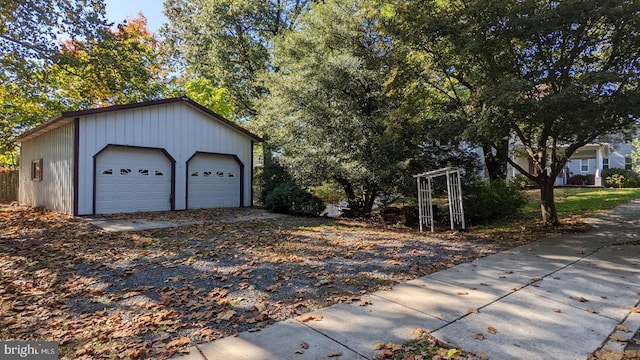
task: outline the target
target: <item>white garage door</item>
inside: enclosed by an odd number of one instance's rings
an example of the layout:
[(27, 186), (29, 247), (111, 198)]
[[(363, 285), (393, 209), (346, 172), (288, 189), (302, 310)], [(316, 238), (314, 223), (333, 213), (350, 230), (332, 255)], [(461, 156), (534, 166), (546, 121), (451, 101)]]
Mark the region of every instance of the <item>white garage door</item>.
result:
[(160, 150), (120, 147), (113, 147), (105, 150), (96, 157), (96, 214), (121, 213), (143, 211), (156, 211), (171, 210), (171, 162)]
[(232, 156), (227, 155), (197, 154), (189, 161), (188, 184), (188, 209), (206, 208), (240, 207), (240, 166)]

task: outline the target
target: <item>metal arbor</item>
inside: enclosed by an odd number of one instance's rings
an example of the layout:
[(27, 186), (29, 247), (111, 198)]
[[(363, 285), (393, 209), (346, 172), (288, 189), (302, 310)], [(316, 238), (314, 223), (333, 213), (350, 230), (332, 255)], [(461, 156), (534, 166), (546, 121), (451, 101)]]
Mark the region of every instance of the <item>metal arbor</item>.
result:
[(432, 179), (441, 176), (446, 176), (447, 182), (447, 188), (451, 229), (454, 230), (456, 224), (460, 224), (462, 229), (465, 229), (465, 224), (460, 175), (460, 169), (456, 168), (449, 167), (427, 172), (414, 176), (417, 182), (418, 192), (419, 224), (419, 231), (423, 232), (423, 226), (430, 226), (432, 233), (434, 230), (434, 216), (432, 204)]

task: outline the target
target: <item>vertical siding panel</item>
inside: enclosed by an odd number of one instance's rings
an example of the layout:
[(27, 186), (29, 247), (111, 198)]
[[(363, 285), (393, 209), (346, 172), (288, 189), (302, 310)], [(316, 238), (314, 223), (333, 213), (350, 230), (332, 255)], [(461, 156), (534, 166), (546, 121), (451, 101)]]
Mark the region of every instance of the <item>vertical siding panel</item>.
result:
[[(244, 165), (245, 184), (243, 188), (245, 196), (245, 205), (251, 205), (251, 187), (250, 183), (251, 169), (251, 141), (244, 135), (217, 121), (200, 111), (182, 102), (177, 102), (162, 105), (88, 115), (80, 119), (78, 213), (82, 215), (91, 214), (93, 209), (93, 156), (108, 144), (116, 144), (159, 148), (163, 148), (176, 160), (175, 169), (175, 201), (176, 209), (184, 209), (186, 194), (186, 162), (196, 151), (237, 155)], [(60, 141), (53, 150), (49, 149), (56, 158), (68, 158), (67, 170), (62, 166), (55, 168), (52, 172), (45, 168), (45, 175), (54, 175), (53, 179), (57, 182), (69, 184), (58, 198), (55, 207), (66, 207), (60, 211), (71, 213), (73, 209), (73, 163), (73, 126), (64, 129), (66, 135), (58, 134)], [(30, 142), (43, 141), (38, 138), (26, 143), (21, 150), (22, 161), (20, 174), (21, 184), (28, 184), (20, 187), (20, 203), (36, 206), (44, 206), (36, 201), (38, 192), (30, 178), (30, 162), (38, 156)], [(63, 130), (61, 128), (44, 135), (43, 139), (47, 136)]]
[[(20, 182), (20, 203), (31, 206), (42, 207), (64, 213), (73, 214), (73, 178), (74, 124), (71, 123), (29, 141), (23, 143), (21, 149)], [(42, 159), (42, 181), (32, 181), (31, 176), (31, 161)]]

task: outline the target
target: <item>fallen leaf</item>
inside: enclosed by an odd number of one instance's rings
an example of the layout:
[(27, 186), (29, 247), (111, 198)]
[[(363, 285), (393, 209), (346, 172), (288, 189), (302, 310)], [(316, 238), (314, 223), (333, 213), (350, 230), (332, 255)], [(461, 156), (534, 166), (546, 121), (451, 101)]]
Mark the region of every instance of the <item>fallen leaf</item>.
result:
[(415, 328), (411, 330), (412, 333), (416, 335), (421, 335), (427, 332), (424, 328)]
[(187, 337), (180, 337), (180, 338), (170, 341), (166, 346), (166, 348), (177, 347), (185, 345), (190, 343), (190, 339)]
[(625, 326), (621, 324), (617, 324), (615, 328), (616, 331), (631, 332), (631, 330)]
[(228, 321), (229, 320), (237, 313), (233, 310), (227, 310), (227, 311), (219, 313), (216, 319), (218, 322), (224, 320)]
[(575, 296), (571, 296), (570, 298), (577, 301), (582, 302), (588, 302), (588, 300), (586, 298), (582, 297)]
[(262, 312), (266, 310), (266, 305), (263, 303), (258, 303), (260, 304), (256, 304), (255, 307), (258, 312)]
[(301, 350), (299, 349), (294, 352), (296, 354), (304, 354), (304, 350)]
[(593, 308), (588, 308), (587, 311), (591, 313), (597, 314), (599, 313), (597, 309)]
[(465, 291), (458, 291), (457, 290), (456, 295), (468, 295), (469, 293)]
[(554, 308), (553, 311), (557, 313), (561, 313), (561, 309), (559, 308)]
[(487, 331), (491, 334), (497, 334), (498, 332), (499, 331), (495, 328), (491, 326), (490, 325), (487, 329)]
[(478, 340), (482, 340), (480, 341), (484, 340), (484, 335), (480, 333), (476, 333), (478, 334), (475, 334), (471, 336), (472, 338)]
[(329, 352), (327, 356), (330, 357), (337, 357), (342, 356), (342, 352), (341, 352), (337, 350), (333, 350)]
[(636, 307), (633, 307), (631, 310), (632, 313), (640, 313), (640, 308)]
[(627, 342), (628, 340), (628, 338), (622, 334), (615, 333), (609, 336), (610, 340), (618, 342)]
[(302, 322), (308, 322), (312, 320), (315, 321), (320, 321), (324, 318), (323, 317), (322, 315), (318, 315), (312, 314), (310, 315), (306, 315), (299, 318), (298, 320)]
[(452, 359), (461, 354), (461, 352), (457, 349), (449, 349), (446, 354), (446, 358), (451, 359)]
[(377, 342), (375, 343), (374, 344), (374, 350), (382, 350), (386, 348), (385, 344), (381, 342)]
[(467, 308), (466, 311), (467, 314), (472, 314), (470, 313), (477, 314), (479, 313), (479, 310), (475, 308)]
[(363, 306), (372, 305), (372, 302), (368, 301), (363, 301), (359, 303), (359, 306)]
[(486, 353), (482, 352), (478, 352), (474, 354), (481, 360), (489, 360), (489, 356)]
[(309, 348), (309, 344), (303, 341), (303, 342), (300, 343), (300, 347), (303, 349), (307, 349)]

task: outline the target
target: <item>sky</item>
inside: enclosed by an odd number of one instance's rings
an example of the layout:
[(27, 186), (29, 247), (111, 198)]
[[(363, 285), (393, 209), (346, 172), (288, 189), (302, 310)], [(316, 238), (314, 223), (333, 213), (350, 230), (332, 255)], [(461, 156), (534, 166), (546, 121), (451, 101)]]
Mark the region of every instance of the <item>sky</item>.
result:
[(140, 10), (144, 14), (148, 21), (148, 27), (150, 31), (157, 33), (163, 23), (167, 21), (166, 17), (162, 14), (163, 8), (163, 0), (105, 0), (106, 8), (106, 13), (108, 21), (116, 24), (121, 22), (127, 18), (135, 18)]

